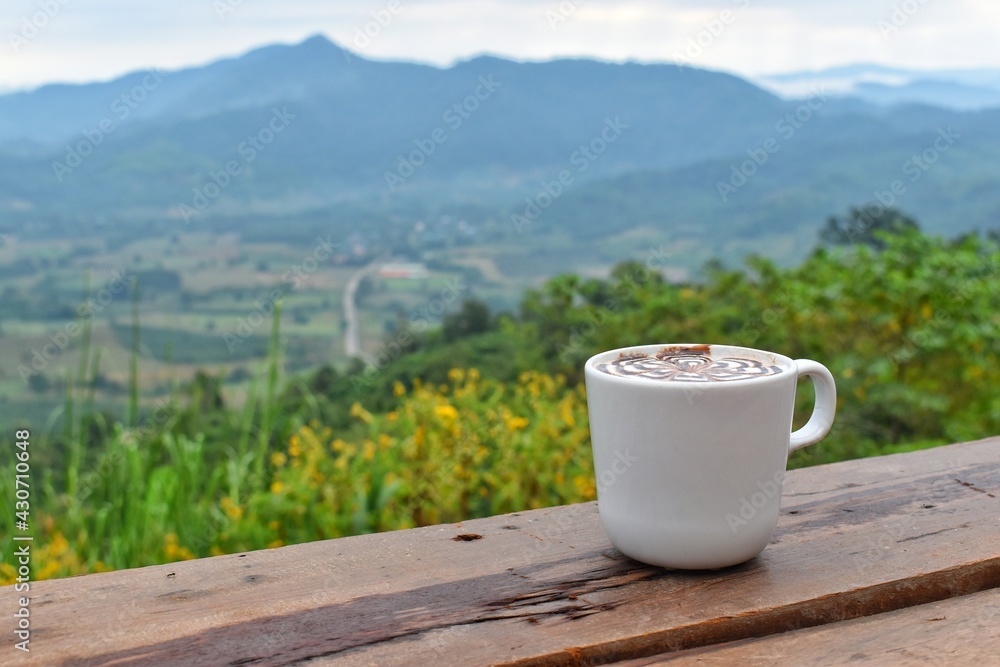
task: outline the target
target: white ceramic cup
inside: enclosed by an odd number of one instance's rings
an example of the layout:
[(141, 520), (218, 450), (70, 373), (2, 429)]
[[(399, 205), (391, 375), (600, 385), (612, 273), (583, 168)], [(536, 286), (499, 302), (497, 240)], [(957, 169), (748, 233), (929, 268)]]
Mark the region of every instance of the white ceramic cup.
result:
[[(720, 568), (744, 562), (758, 555), (770, 541), (778, 519), (782, 483), (789, 453), (823, 439), (833, 423), (836, 405), (836, 387), (830, 371), (819, 363), (748, 348), (719, 345), (671, 344), (624, 348), (597, 354), (586, 362), (585, 376), (600, 518), (614, 546), (628, 557), (650, 564), (679, 569)], [(669, 379), (654, 379), (640, 375), (611, 375), (598, 367), (636, 352), (651, 356), (660, 353), (668, 359), (662, 373)], [(791, 433), (797, 379), (803, 375), (812, 378), (816, 391), (815, 409), (805, 427)], [(670, 371), (672, 355), (702, 355), (709, 378)], [(739, 363), (720, 361), (728, 358), (752, 360), (744, 372)], [(657, 362), (651, 362), (654, 374), (660, 372)]]

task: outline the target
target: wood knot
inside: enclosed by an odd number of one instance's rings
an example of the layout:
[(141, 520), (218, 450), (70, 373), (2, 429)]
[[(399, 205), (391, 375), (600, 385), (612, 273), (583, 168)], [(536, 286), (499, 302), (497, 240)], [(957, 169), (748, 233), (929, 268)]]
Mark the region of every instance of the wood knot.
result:
[(459, 541), (466, 542), (478, 540), (483, 539), (483, 535), (471, 533), (465, 533), (457, 535), (451, 539), (454, 541)]

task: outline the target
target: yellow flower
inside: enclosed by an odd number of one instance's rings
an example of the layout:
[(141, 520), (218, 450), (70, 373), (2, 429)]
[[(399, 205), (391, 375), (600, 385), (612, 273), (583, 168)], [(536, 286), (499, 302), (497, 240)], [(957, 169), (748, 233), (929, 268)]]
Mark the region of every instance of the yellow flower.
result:
[(292, 458), (298, 458), (301, 454), (301, 440), (298, 434), (293, 434), (289, 440), (289, 453)]
[(461, 383), (464, 379), (465, 373), (462, 369), (458, 368), (453, 368), (448, 371), (448, 379), (454, 384)]
[(16, 581), (17, 573), (16, 569), (8, 563), (0, 563), (0, 585), (6, 586), (15, 582)]
[(282, 546), (283, 546), (283, 541), (280, 539), (275, 539), (275, 540), (269, 543), (266, 548), (272, 549), (274, 548), (278, 548)]
[(509, 417), (505, 420), (507, 429), (512, 433), (525, 428), (529, 425), (529, 421), (523, 417)]
[(169, 533), (164, 536), (164, 554), (167, 559), (172, 561), (177, 560), (187, 560), (194, 559), (195, 555), (191, 551), (185, 547), (178, 545), (178, 539), (176, 533)]
[(370, 462), (374, 459), (375, 449), (375, 444), (370, 440), (365, 440), (363, 446), (363, 457), (366, 462)]
[(35, 575), (37, 580), (43, 580), (51, 578), (60, 571), (60, 564), (58, 560), (51, 560), (46, 563), (46, 565)]
[(349, 412), (351, 416), (359, 419), (365, 423), (371, 423), (373, 418), (371, 414), (360, 405), (361, 404), (356, 402), (352, 404)]
[(444, 421), (450, 422), (458, 418), (459, 415), (457, 409), (450, 405), (439, 405), (434, 408), (436, 416)]
[(567, 400), (564, 400), (559, 403), (560, 417), (565, 424), (571, 427), (575, 426), (575, 420), (573, 415), (571, 402)]
[(395, 422), (398, 418), (398, 414), (394, 411), (390, 411), (386, 416), (388, 422), (393, 423), (391, 422)]
[(61, 532), (56, 532), (48, 546), (50, 557), (57, 558), (66, 553), (69, 548), (68, 542)]
[(480, 378), (480, 374), (477, 368), (471, 368), (466, 371), (467, 377), (469, 383), (474, 383), (478, 382)]
[(271, 530), (276, 530), (280, 527), (280, 523), (276, 520), (273, 520), (268, 523), (268, 528)]
[(271, 457), (272, 463), (275, 467), (282, 467), (286, 463), (287, 459), (286, 455), (282, 452), (274, 452)]
[(336, 453), (339, 453), (345, 450), (346, 444), (343, 440), (339, 439), (335, 439), (331, 444), (331, 450)]
[(271, 483), (270, 490), (271, 494), (277, 494), (281, 492), (284, 487), (283, 483), (277, 480)]
[(573, 484), (578, 496), (584, 499), (593, 499), (596, 495), (596, 488), (594, 479), (589, 476), (579, 475), (573, 478)]
[(237, 505), (227, 496), (222, 498), (220, 504), (225, 514), (231, 519), (235, 520), (241, 518), (243, 514), (243, 508)]
[(526, 385), (530, 395), (534, 398), (540, 397), (541, 391), (539, 386), (537, 374), (529, 371), (524, 374), (528, 379)]
[(403, 396), (406, 392), (406, 387), (398, 380), (393, 383), (393, 392), (394, 396), (399, 397)]

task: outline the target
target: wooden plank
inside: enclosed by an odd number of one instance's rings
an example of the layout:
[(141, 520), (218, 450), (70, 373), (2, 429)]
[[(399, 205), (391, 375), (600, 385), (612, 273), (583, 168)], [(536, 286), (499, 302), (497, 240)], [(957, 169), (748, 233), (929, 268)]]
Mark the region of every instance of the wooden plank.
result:
[[(759, 558), (743, 565), (714, 572), (672, 572), (639, 564), (613, 551), (599, 523), (594, 502), (447, 525), (340, 539), (229, 556), (32, 584), (32, 655), (14, 657), (26, 664), (69, 665), (128, 664), (242, 665), (335, 664), (570, 664), (607, 662), (764, 635), (897, 609), (1000, 586), (1000, 438), (912, 453), (792, 471), (786, 481), (782, 515), (774, 541)], [(0, 590), (0, 609), (14, 608), (11, 587)], [(473, 533), (482, 539), (455, 540)]]
[(767, 665), (795, 665), (799, 667), (832, 667), (871, 664), (897, 667), (934, 665), (987, 667), (1000, 661), (1000, 588), (988, 591), (872, 616), (754, 639), (688, 650), (666, 655), (615, 663), (615, 667), (637, 667), (651, 665), (669, 665), (673, 667), (719, 667)]

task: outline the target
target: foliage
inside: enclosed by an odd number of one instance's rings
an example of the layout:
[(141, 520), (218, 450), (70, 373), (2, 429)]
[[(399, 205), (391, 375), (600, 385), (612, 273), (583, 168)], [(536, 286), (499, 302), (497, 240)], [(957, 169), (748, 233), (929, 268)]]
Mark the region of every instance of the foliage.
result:
[[(754, 257), (739, 271), (713, 264), (702, 283), (672, 285), (642, 262), (622, 263), (605, 279), (559, 276), (526, 293), (518, 315), (487, 318), (478, 305), (468, 311), (491, 330), (462, 335), (458, 319), (448, 339), (439, 331), (424, 333), (412, 348), (383, 368), (322, 369), (309, 378), (294, 378), (278, 392), (279, 334), (273, 328), (268, 359), (240, 409), (224, 405), (215, 378), (202, 374), (187, 390), (130, 424), (117, 423), (95, 411), (87, 383), (66, 382), (67, 431), (51, 443), (60, 458), (47, 461), (32, 498), (36, 538), (35, 578), (91, 572), (346, 535), (443, 522), (594, 498), (594, 485), (582, 374), (584, 360), (601, 350), (653, 342), (712, 342), (752, 346), (825, 363), (838, 381), (838, 417), (833, 431), (823, 442), (795, 453), (789, 465), (798, 466), (901, 451), (994, 435), (1000, 428), (1000, 260), (997, 244), (972, 235), (951, 241), (924, 235), (906, 224), (891, 232), (873, 231), (879, 243), (817, 249), (802, 265), (787, 269)], [(801, 424), (811, 407), (811, 392), (802, 383), (796, 419)], [(0, 477), (0, 494), (12, 497), (12, 473)], [(80, 371), (98, 368), (84, 353)], [(9, 515), (0, 521), (8, 535), (15, 530)], [(11, 582), (12, 570), (3, 565), (0, 581)]]
[(847, 218), (833, 217), (828, 218), (825, 226), (820, 233), (821, 239), (827, 243), (838, 245), (851, 245), (857, 243), (865, 244), (877, 249), (885, 249), (886, 243), (878, 232), (896, 234), (908, 229), (919, 229), (916, 221), (894, 208), (887, 208), (877, 203), (871, 203), (864, 207), (851, 207)]
[(445, 315), (442, 324), (442, 333), (446, 341), (450, 342), (460, 338), (490, 331), (493, 327), (491, 315), (488, 305), (480, 301), (468, 299), (462, 302), (459, 312)]
[[(410, 527), (594, 499), (595, 485), (589, 446), (585, 397), (581, 388), (567, 389), (562, 379), (530, 371), (511, 384), (481, 379), (476, 369), (452, 369), (443, 385), (417, 383), (412, 390), (396, 384), (397, 409), (376, 416), (357, 403), (351, 405), (352, 426), (340, 431), (315, 423), (298, 427), (285, 444), (260, 458), (228, 446), (220, 457), (203, 438), (116, 426), (92, 472), (71, 492), (44, 488), (46, 503), (35, 519), (41, 524), (36, 579), (150, 564), (366, 532)], [(13, 582), (13, 568), (1, 565), (0, 582)]]
[[(712, 342), (751, 346), (824, 362), (838, 379), (840, 413), (831, 438), (794, 456), (793, 466), (885, 453), (907, 442), (944, 443), (1000, 433), (1000, 400), (993, 389), (1000, 380), (1000, 254), (995, 244), (986, 244), (973, 235), (954, 242), (926, 236), (913, 229), (902, 229), (894, 234), (876, 233), (885, 246), (881, 252), (864, 245), (817, 250), (800, 266), (785, 270), (762, 258), (751, 258), (745, 271), (714, 270), (704, 284), (664, 285), (643, 264), (635, 264), (611, 281), (582, 281), (574, 276), (559, 277), (525, 298), (525, 340), (536, 340), (545, 351), (549, 369), (571, 374), (597, 351), (650, 342)], [(808, 392), (801, 392), (799, 422), (808, 410)]]

